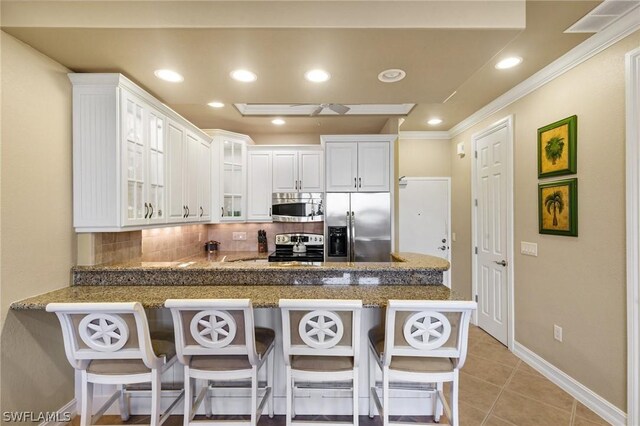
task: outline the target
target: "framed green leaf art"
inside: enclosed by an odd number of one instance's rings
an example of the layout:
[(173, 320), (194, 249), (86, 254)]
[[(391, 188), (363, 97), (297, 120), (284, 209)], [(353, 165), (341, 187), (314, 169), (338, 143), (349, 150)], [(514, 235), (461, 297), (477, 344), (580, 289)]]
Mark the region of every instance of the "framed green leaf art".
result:
[(539, 234), (548, 234), (570, 236), (578, 236), (578, 193), (577, 178), (538, 184), (539, 212)]
[(538, 178), (571, 174), (577, 173), (577, 116), (575, 115), (537, 129), (538, 131)]

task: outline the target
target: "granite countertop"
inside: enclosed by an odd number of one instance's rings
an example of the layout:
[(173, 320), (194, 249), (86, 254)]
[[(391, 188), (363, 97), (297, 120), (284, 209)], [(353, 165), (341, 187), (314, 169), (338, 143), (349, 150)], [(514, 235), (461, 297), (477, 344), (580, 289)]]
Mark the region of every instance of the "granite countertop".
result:
[(366, 284), (387, 285), (424, 285), (441, 284), (443, 280), (443, 272), (449, 268), (449, 262), (443, 258), (411, 253), (394, 253), (389, 256), (389, 262), (267, 262), (268, 255), (255, 252), (221, 252), (211, 255), (200, 255), (174, 262), (144, 262), (140, 261), (92, 266), (77, 266), (72, 269), (74, 286), (99, 285), (129, 285), (134, 286), (155, 285), (159, 286), (166, 285), (188, 286), (195, 285), (324, 285)]
[(222, 252), (211, 254), (205, 254), (191, 257), (172, 262), (153, 262), (135, 261), (87, 266), (77, 266), (71, 269), (75, 271), (118, 271), (127, 270), (150, 271), (165, 270), (169, 271), (200, 270), (222, 270), (247, 271), (280, 269), (295, 270), (307, 270), (311, 268), (320, 271), (371, 271), (375, 270), (386, 271), (420, 270), (445, 271), (449, 269), (450, 264), (446, 259), (422, 254), (403, 252), (395, 252), (390, 254), (389, 262), (316, 262), (312, 264), (301, 262), (282, 262), (266, 263), (269, 253), (247, 252)]
[(455, 300), (459, 298), (444, 285), (411, 286), (385, 285), (368, 286), (364, 285), (333, 285), (319, 286), (315, 285), (301, 286), (282, 285), (260, 286), (225, 286), (218, 285), (214, 286), (74, 286), (60, 289), (12, 303), (10, 309), (21, 310), (43, 310), (48, 303), (59, 302), (69, 303), (88, 302), (124, 302), (137, 301), (147, 308), (162, 308), (166, 299), (175, 298), (197, 299), (216, 298), (250, 298), (255, 308), (276, 308), (280, 298), (299, 299), (353, 299), (362, 300), (365, 307), (385, 307), (389, 299)]

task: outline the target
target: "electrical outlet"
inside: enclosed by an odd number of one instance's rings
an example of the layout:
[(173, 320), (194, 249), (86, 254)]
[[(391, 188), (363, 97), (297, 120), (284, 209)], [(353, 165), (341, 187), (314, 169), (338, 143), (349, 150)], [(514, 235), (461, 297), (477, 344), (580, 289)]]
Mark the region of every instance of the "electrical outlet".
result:
[(537, 256), (538, 254), (538, 250), (537, 243), (533, 243), (529, 242), (521, 241), (521, 254), (538, 257)]
[(452, 241), (455, 242), (456, 242), (456, 234), (454, 231), (451, 236), (452, 237)]
[(554, 339), (560, 342), (562, 342), (563, 339), (562, 334), (562, 327), (558, 326), (559, 325), (554, 324)]
[(198, 233), (198, 242), (201, 242), (202, 240), (202, 233)]
[(247, 233), (245, 232), (233, 232), (232, 239), (235, 241), (246, 241), (247, 239)]

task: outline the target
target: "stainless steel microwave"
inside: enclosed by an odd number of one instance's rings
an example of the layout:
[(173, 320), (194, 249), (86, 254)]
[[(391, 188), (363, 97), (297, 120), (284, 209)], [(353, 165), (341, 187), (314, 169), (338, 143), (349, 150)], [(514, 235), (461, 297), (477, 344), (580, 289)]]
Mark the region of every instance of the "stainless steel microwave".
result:
[(323, 193), (272, 193), (272, 220), (275, 222), (320, 222), (324, 221), (324, 214)]

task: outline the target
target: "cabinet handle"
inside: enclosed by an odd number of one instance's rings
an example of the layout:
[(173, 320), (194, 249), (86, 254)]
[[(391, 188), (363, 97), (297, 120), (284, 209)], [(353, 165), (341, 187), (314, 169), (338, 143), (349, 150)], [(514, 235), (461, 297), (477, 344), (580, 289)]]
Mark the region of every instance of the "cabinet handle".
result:
[(354, 188), (357, 188), (357, 179), (358, 178), (354, 177)]
[(188, 206), (186, 206), (187, 212), (186, 217), (188, 218), (190, 215), (190, 210)]
[(186, 206), (183, 205), (183, 218), (186, 218)]
[(302, 181), (299, 181), (299, 189), (302, 190)]
[(295, 186), (294, 184), (296, 191), (298, 188), (298, 182), (299, 181), (295, 180)]
[(148, 217), (148, 211), (149, 213), (148, 205), (149, 204), (145, 203), (144, 202), (145, 212), (144, 218), (147, 219)]
[(203, 208), (204, 207), (200, 206), (200, 217), (204, 216), (203, 215)]
[(149, 203), (149, 205), (150, 209), (151, 209), (149, 214), (149, 218), (152, 218), (153, 217), (154, 209), (151, 203)]
[(271, 218), (272, 214), (272, 208), (269, 208), (269, 215)]
[(224, 207), (221, 207), (221, 216), (224, 217)]
[(361, 189), (362, 185), (361, 182), (361, 177), (358, 178), (359, 182), (359, 186)]

